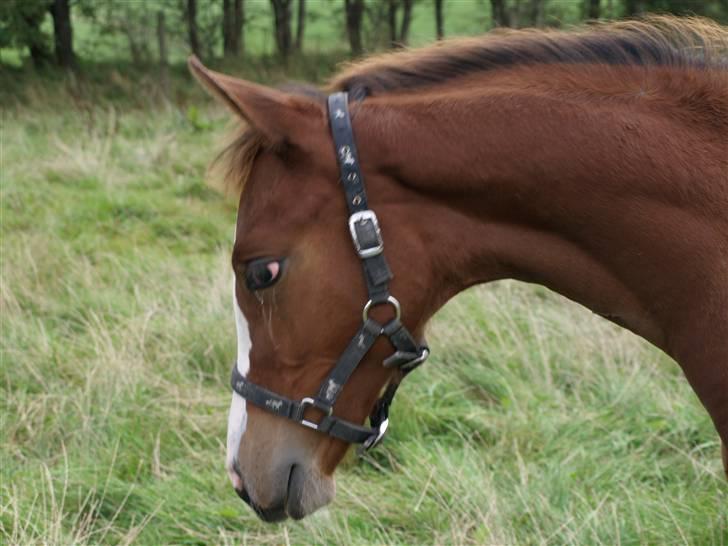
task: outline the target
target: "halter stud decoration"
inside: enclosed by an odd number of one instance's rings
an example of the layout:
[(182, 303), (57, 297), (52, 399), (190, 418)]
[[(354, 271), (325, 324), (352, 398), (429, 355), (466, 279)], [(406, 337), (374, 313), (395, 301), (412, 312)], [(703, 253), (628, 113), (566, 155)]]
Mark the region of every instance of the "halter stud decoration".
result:
[[(290, 419), (304, 426), (350, 443), (362, 444), (363, 448), (368, 450), (379, 443), (387, 430), (389, 408), (399, 385), (404, 376), (425, 361), (429, 354), (427, 346), (418, 344), (400, 320), (401, 310), (399, 302), (389, 293), (388, 285), (392, 275), (384, 256), (384, 245), (377, 216), (368, 206), (363, 177), (360, 169), (348, 107), (347, 93), (339, 92), (328, 96), (329, 122), (349, 214), (348, 225), (355, 251), (362, 263), (368, 296), (362, 312), (362, 325), (346, 347), (315, 396), (295, 401), (277, 394), (247, 380), (238, 371), (236, 362), (233, 366), (231, 382), (234, 391), (251, 403), (273, 414)], [(371, 427), (357, 425), (333, 415), (334, 404), (351, 375), (380, 336), (386, 336), (396, 351), (382, 363), (386, 368), (397, 368), (400, 372), (396, 378), (391, 380), (376, 403), (369, 418)], [(390, 305), (395, 317), (383, 325), (369, 317), (371, 309), (379, 305)], [(324, 414), (318, 423), (304, 418), (304, 412), (312, 406)]]

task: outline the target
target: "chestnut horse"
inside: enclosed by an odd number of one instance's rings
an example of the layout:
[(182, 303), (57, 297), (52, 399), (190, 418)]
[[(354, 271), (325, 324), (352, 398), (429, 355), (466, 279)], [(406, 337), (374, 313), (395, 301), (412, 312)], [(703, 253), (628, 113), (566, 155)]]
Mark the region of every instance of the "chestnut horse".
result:
[[(675, 359), (710, 415), (722, 440), (724, 464), (728, 470), (728, 174), (728, 30), (705, 20), (654, 18), (591, 27), (573, 32), (514, 31), (374, 57), (348, 67), (335, 78), (326, 92), (346, 91), (360, 169), (373, 210), (377, 213), (393, 278), (388, 288), (401, 304), (401, 321), (419, 344), (427, 321), (450, 298), (472, 285), (507, 278), (543, 285), (640, 335)], [(333, 500), (333, 474), (349, 443), (309, 427), (330, 417), (304, 401), (315, 393), (362, 324), (362, 305), (367, 299), (367, 287), (347, 224), (349, 217), (324, 93), (313, 88), (273, 89), (211, 71), (192, 58), (189, 65), (196, 78), (245, 123), (237, 137), (221, 156), (229, 178), (240, 196), (232, 263), (235, 274), (234, 304), (238, 336), (236, 374), (244, 384), (276, 393), (264, 404), (234, 394), (229, 415), (227, 469), (235, 489), (263, 519), (301, 518)], [(394, 350), (389, 340), (379, 337), (356, 368), (332, 411), (336, 418), (361, 426), (385, 387), (399, 372), (381, 364)], [(275, 412), (298, 399), (298, 422)], [(381, 305), (372, 314), (383, 324), (390, 320), (393, 306)]]

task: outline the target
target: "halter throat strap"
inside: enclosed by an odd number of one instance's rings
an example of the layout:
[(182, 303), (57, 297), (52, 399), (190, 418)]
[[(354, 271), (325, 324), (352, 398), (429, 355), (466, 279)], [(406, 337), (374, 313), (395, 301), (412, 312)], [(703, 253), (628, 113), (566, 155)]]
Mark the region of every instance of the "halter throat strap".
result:
[[(346, 93), (340, 92), (329, 96), (327, 100), (329, 123), (340, 172), (340, 178), (349, 214), (348, 226), (356, 254), (361, 260), (367, 289), (368, 299), (363, 308), (361, 325), (314, 396), (295, 401), (250, 382), (238, 372), (237, 364), (233, 365), (231, 383), (233, 390), (249, 402), (269, 412), (349, 443), (361, 444), (367, 450), (379, 443), (387, 430), (389, 408), (399, 385), (404, 376), (422, 363), (430, 353), (427, 346), (418, 344), (400, 320), (401, 310), (399, 302), (389, 293), (389, 282), (393, 276), (384, 256), (384, 245), (377, 216), (369, 207), (355, 143)], [(353, 373), (380, 336), (387, 337), (395, 352), (383, 362), (384, 367), (399, 369), (376, 403), (370, 417), (370, 427), (355, 424), (333, 415), (334, 404)], [(379, 305), (390, 305), (395, 317), (383, 325), (369, 317), (371, 309)], [(307, 420), (304, 415), (309, 408), (315, 408), (324, 415), (317, 421)]]

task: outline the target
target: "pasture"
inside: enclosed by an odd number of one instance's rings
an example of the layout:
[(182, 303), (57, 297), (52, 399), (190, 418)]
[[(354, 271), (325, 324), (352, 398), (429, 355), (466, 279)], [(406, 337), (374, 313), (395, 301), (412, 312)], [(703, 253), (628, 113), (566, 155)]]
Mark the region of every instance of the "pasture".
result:
[[(338, 473), (335, 504), (301, 522), (265, 525), (236, 496), (223, 469), (225, 429), (230, 398), (229, 369), (235, 350), (229, 257), (236, 205), (204, 184), (206, 166), (213, 157), (229, 116), (201, 94), (179, 67), (172, 101), (161, 96), (149, 76), (109, 70), (81, 80), (5, 76), (2, 85), (1, 181), (2, 263), (0, 542), (7, 544), (624, 544), (728, 546), (728, 485), (723, 474), (717, 434), (676, 364), (642, 340), (540, 287), (506, 281), (470, 290), (447, 305), (428, 329), (433, 357), (405, 383), (394, 405), (391, 433), (380, 449), (362, 458), (351, 455)], [(336, 60), (325, 57), (300, 66), (300, 79), (321, 79)], [(265, 64), (253, 64), (246, 75), (262, 82), (279, 76)]]

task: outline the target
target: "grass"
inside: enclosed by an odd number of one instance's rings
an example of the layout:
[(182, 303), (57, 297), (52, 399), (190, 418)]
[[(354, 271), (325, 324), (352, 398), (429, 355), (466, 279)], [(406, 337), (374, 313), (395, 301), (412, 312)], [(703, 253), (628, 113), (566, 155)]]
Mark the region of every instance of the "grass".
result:
[(136, 93), (124, 94), (125, 75), (106, 75), (107, 84), (24, 79), (4, 84), (1, 143), (1, 302), (0, 542), (7, 544), (593, 544), (728, 545), (728, 487), (722, 474), (718, 439), (707, 416), (674, 363), (641, 340), (544, 289), (508, 281), (477, 288), (460, 295), (437, 316), (430, 329), (431, 361), (408, 380), (393, 408), (392, 434), (379, 450), (364, 458), (349, 457), (339, 470), (336, 503), (300, 523), (262, 524), (236, 497), (223, 470), (229, 364), (236, 346), (229, 296), (229, 253), (235, 206), (204, 186), (204, 172), (227, 116), (181, 82), (173, 103), (162, 99), (151, 83), (135, 78)]

